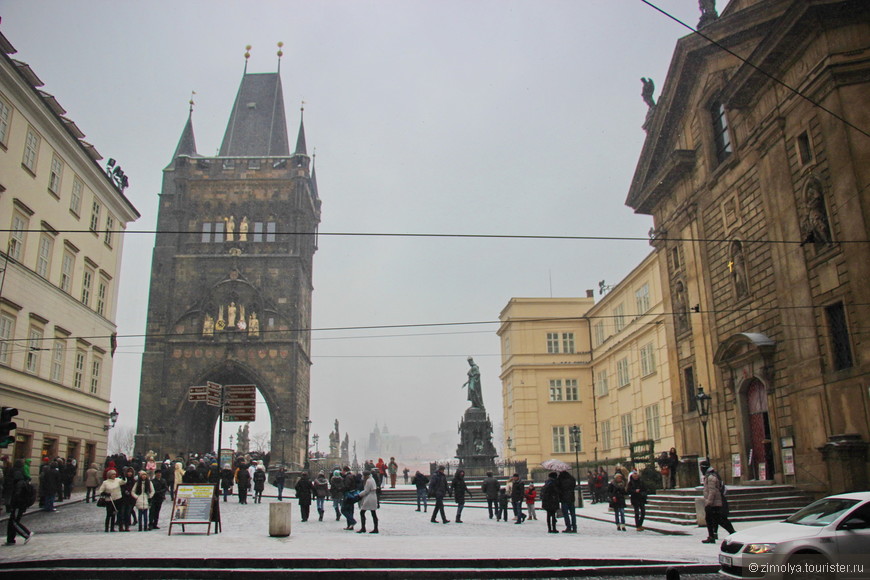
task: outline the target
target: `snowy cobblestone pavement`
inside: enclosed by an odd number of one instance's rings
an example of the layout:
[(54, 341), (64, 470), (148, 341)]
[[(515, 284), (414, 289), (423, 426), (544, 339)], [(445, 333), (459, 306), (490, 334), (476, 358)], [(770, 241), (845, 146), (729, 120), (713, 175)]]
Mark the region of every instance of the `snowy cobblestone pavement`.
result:
[[(187, 534), (174, 525), (172, 537), (167, 535), (169, 524), (169, 501), (163, 505), (159, 530), (147, 532), (107, 533), (103, 531), (104, 509), (75, 500), (82, 495), (77, 493), (72, 500), (58, 505), (58, 512), (37, 512), (26, 515), (24, 522), (35, 534), (32, 542), (0, 547), (0, 562), (62, 558), (99, 558), (107, 555), (176, 558), (199, 558), (206, 556), (247, 558), (405, 558), (409, 559), (478, 558), (637, 558), (667, 559), (713, 564), (717, 561), (718, 546), (700, 543), (706, 535), (706, 529), (651, 523), (655, 527), (678, 529), (684, 535), (667, 535), (651, 531), (618, 531), (609, 518), (606, 505), (590, 505), (578, 510), (578, 534), (547, 534), (544, 511), (538, 510), (539, 519), (519, 525), (489, 519), (485, 508), (465, 506), (462, 523), (434, 524), (429, 521), (430, 513), (415, 512), (415, 506), (384, 504), (379, 511), (380, 535), (359, 534), (344, 530), (344, 520), (337, 522), (330, 502), (323, 522), (317, 521), (317, 512), (312, 508), (313, 520), (301, 523), (295, 499), (283, 500), (292, 502), (292, 534), (285, 538), (273, 538), (268, 535), (269, 505), (275, 498), (265, 498), (262, 504), (239, 505), (235, 497), (220, 505), (224, 532), (207, 536), (204, 525), (187, 526)], [(455, 506), (447, 502), (448, 519), (454, 520)], [(739, 529), (758, 524), (741, 523)]]

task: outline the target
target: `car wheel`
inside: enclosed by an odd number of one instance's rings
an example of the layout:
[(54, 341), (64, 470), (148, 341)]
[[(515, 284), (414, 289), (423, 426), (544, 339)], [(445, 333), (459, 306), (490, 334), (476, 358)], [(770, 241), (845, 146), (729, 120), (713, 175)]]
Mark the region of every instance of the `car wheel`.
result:
[(795, 554), (788, 559), (787, 564), (789, 569), (782, 577), (789, 580), (834, 580), (834, 574), (826, 568), (829, 563), (826, 557), (818, 553), (812, 552), (810, 553), (801, 553)]

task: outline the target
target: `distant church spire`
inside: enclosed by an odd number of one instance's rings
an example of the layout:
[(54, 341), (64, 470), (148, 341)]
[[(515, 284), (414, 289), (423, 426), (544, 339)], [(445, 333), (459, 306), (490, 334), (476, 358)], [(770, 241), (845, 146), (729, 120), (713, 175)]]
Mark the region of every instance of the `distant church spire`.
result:
[(295, 155), (300, 156), (298, 155), (307, 156), (307, 151), (304, 128), (304, 106), (305, 102), (303, 100), (300, 109), (300, 123), (296, 146)]
[(192, 115), (194, 104), (193, 98), (196, 93), (192, 90), (189, 102), (189, 116), (173, 156), (173, 160), (180, 156), (189, 156), (193, 157), (197, 155), (195, 139), (192, 122)]

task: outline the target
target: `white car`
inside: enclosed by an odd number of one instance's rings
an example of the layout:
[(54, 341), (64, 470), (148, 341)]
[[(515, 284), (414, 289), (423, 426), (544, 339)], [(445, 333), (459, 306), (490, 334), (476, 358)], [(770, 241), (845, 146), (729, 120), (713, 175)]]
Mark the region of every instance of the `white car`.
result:
[(782, 522), (758, 526), (731, 534), (721, 544), (719, 558), (720, 574), (733, 578), (870, 578), (870, 491), (829, 496), (810, 504)]

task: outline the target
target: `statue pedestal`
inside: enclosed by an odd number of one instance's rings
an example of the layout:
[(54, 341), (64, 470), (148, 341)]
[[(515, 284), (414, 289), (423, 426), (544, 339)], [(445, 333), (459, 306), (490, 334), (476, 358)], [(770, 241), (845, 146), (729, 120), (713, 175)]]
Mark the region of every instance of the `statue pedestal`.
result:
[(460, 442), (457, 448), (456, 457), (459, 461), (458, 469), (465, 470), (466, 476), (473, 477), (483, 476), (489, 471), (495, 471), (495, 464), (494, 460), (498, 455), (492, 443), (492, 424), (484, 408), (471, 406), (467, 409), (464, 414), (459, 426)]

